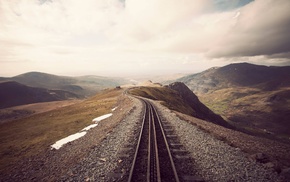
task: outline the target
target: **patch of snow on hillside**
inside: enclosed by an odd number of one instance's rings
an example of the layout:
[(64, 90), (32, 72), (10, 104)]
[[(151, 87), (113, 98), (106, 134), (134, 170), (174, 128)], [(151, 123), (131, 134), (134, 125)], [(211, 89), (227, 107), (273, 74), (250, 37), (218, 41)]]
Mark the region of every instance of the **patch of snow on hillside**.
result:
[(82, 132), (81, 132), (71, 135), (56, 142), (55, 144), (51, 145), (52, 149), (57, 149), (57, 150), (63, 146), (65, 144), (75, 140), (82, 137), (83, 136), (88, 132), (84, 131)]
[(96, 123), (111, 116), (112, 116), (112, 113), (108, 113), (110, 114), (106, 114), (101, 116), (94, 119), (93, 118), (93, 122), (97, 122)]
[(118, 108), (116, 107), (111, 110), (114, 111)]
[(57, 141), (57, 142), (54, 143), (56, 144), (51, 145), (51, 149), (55, 149), (57, 150), (62, 147), (62, 146), (66, 144), (82, 137), (87, 133), (86, 131), (90, 130), (92, 128), (96, 127), (98, 124), (98, 122), (111, 116), (112, 116), (112, 113), (108, 113), (110, 114), (106, 114), (101, 116), (94, 119), (93, 118), (93, 122), (95, 122), (95, 124), (92, 124), (82, 129), (81, 132), (79, 132), (75, 134), (71, 135), (67, 137)]
[(96, 127), (98, 124), (98, 123), (94, 124), (93, 124), (86, 127), (81, 130), (82, 131), (87, 131), (91, 129), (92, 128)]

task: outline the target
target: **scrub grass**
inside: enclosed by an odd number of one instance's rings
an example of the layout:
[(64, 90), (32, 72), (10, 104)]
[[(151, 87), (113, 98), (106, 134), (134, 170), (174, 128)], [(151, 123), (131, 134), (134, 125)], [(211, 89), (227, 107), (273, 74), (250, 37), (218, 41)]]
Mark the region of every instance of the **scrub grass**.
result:
[(1, 144), (0, 153), (0, 172), (20, 160), (24, 158), (30, 157), (46, 150), (50, 150), (50, 145), (63, 138), (78, 132), (88, 125), (92, 124), (92, 120), (97, 117), (105, 114), (112, 113), (111, 109), (116, 105), (118, 96), (124, 91), (120, 89), (107, 89), (88, 99), (73, 105), (38, 114), (25, 118), (5, 123), (0, 125), (0, 140)]
[(134, 95), (143, 97), (155, 100), (157, 100), (161, 101), (161, 104), (172, 110), (173, 110), (186, 114), (191, 115), (193, 112), (192, 108), (187, 104), (183, 101), (178, 92), (175, 91), (171, 89), (164, 87), (140, 87), (129, 90), (131, 91), (129, 92)]
[(262, 136), (267, 138), (289, 142), (290, 134), (289, 128), (290, 124), (289, 122), (290, 96), (290, 88), (288, 87), (282, 88), (278, 90), (268, 91), (264, 91), (257, 88), (241, 87), (232, 87), (213, 91), (205, 94), (199, 94), (198, 96), (204, 104), (216, 113), (221, 115), (226, 120), (236, 127), (239, 130), (257, 136)]

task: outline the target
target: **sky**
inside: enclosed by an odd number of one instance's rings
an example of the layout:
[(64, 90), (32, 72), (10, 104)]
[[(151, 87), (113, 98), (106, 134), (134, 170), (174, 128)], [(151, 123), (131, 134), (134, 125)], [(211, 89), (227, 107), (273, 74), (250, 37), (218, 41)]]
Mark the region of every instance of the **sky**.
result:
[(185, 73), (196, 73), (212, 67), (219, 66), (240, 62), (246, 62), (263, 65), (272, 65), (279, 66), (290, 65), (290, 0), (284, 0), (149, 0), (0, 0), (0, 76), (13, 76), (31, 71), (39, 71), (53, 74), (74, 76), (81, 75), (119, 76), (140, 75), (155, 75)]

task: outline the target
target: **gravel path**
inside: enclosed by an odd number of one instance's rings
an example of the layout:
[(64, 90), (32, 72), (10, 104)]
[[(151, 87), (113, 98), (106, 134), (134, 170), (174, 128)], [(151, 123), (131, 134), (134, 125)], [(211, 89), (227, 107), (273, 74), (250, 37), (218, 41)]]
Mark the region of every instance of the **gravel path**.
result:
[(255, 162), (248, 159), (246, 154), (241, 151), (240, 149), (232, 147), (222, 141), (217, 139), (193, 125), (187, 122), (180, 119), (172, 112), (157, 102), (154, 102), (163, 118), (167, 120), (174, 127), (175, 131), (178, 136), (180, 141), (183, 145), (190, 153), (195, 162), (195, 167), (197, 171), (197, 175), (201, 176), (205, 181), (244, 181), (263, 182), (267, 181), (271, 182), (278, 181), (284, 181), (279, 178), (278, 174), (270, 170), (265, 168), (260, 164)]

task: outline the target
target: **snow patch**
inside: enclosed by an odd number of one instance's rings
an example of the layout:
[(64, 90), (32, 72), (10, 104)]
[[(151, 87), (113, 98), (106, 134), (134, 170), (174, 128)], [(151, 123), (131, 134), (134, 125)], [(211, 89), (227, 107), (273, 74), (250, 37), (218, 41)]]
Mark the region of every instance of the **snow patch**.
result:
[(96, 127), (98, 124), (98, 123), (94, 124), (93, 124), (86, 127), (81, 130), (82, 131), (87, 131), (91, 129), (92, 128)]
[(106, 114), (96, 118), (91, 121), (95, 122), (96, 122), (96, 123), (109, 117), (112, 116), (112, 113), (108, 113), (110, 114)]
[[(66, 144), (82, 137), (86, 134), (88, 130), (97, 126), (99, 121), (100, 121), (109, 117), (113, 115), (112, 113), (108, 113), (110, 114), (106, 114), (101, 116), (94, 119), (93, 118), (93, 122), (95, 122), (95, 124), (92, 124), (82, 129), (81, 132), (79, 132), (75, 134), (69, 136), (60, 140), (59, 140), (52, 145), (51, 144), (51, 149), (55, 149), (57, 150), (62, 147), (62, 146)], [(116, 108), (118, 107), (114, 108), (114, 111)], [(112, 110), (113, 112), (113, 109)]]
[(114, 111), (118, 108), (116, 107), (111, 110)]
[(75, 140), (84, 136), (84, 135), (88, 132), (85, 131), (81, 132), (71, 135), (56, 142), (55, 144), (51, 145), (52, 149), (53, 149), (53, 148), (58, 150), (60, 148), (65, 144)]

